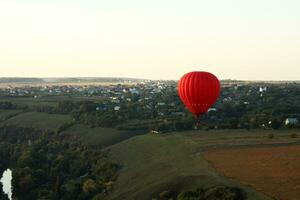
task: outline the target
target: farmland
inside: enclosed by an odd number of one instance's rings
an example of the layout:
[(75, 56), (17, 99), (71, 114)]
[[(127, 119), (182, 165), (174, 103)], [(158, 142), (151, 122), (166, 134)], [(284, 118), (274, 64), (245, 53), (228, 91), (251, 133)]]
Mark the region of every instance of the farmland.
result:
[(222, 174), (233, 179), (245, 184), (250, 185), (258, 190), (270, 195), (276, 199), (287, 200), (298, 200), (300, 196), (300, 163), (299, 159), (300, 155), (300, 145), (295, 146), (271, 147), (236, 149), (211, 151), (205, 153), (205, 158)]

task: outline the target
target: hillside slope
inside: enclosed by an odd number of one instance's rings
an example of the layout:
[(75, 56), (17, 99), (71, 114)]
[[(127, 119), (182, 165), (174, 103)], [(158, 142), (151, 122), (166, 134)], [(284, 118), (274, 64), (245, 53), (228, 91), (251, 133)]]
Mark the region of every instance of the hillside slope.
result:
[(121, 170), (113, 191), (107, 198), (113, 200), (122, 199), (135, 200), (142, 200), (151, 199), (156, 196), (162, 191), (166, 190), (173, 191), (180, 191), (205, 186), (225, 185), (242, 187), (246, 193), (247, 199), (252, 200), (268, 200), (269, 198), (249, 188), (242, 186), (235, 182), (227, 179), (217, 174), (215, 170), (204, 160), (198, 144), (191, 142), (191, 138), (178, 134), (174, 135), (148, 135), (138, 136), (122, 142), (108, 148), (111, 158), (122, 165)]

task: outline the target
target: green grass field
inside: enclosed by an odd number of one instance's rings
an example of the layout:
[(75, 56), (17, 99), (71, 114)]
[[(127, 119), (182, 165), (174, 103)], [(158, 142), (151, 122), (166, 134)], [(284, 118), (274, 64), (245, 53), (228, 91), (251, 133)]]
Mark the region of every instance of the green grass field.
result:
[(78, 124), (71, 127), (65, 131), (64, 130), (61, 134), (76, 138), (83, 142), (84, 143), (90, 145), (96, 145), (104, 147), (111, 145), (112, 145), (121, 141), (140, 134), (142, 134), (145, 132), (137, 131), (120, 131), (115, 129), (107, 128), (91, 128), (87, 126)]
[(62, 96), (56, 95), (58, 96), (41, 96), (37, 98), (32, 97), (34, 96), (24, 97), (1, 97), (1, 101), (9, 101), (20, 106), (26, 106), (30, 108), (34, 108), (42, 106), (46, 106), (55, 107), (59, 101), (63, 101), (70, 100), (75, 102), (78, 101), (97, 101), (103, 99), (102, 97), (96, 96), (92, 97), (72, 96)]
[(4, 122), (1, 123), (4, 125), (13, 125), (21, 127), (35, 128), (37, 129), (53, 131), (57, 131), (58, 128), (71, 120), (70, 116), (68, 115), (51, 114), (36, 112), (27, 112), (18, 115), (9, 119)]
[(21, 113), (23, 111), (19, 110), (1, 110), (0, 108), (0, 122), (4, 121), (8, 119)]
[[(53, 97), (51, 98), (45, 97), (47, 98), (39, 98), (35, 99), (32, 95), (31, 97), (2, 97), (1, 100), (4, 101), (9, 101), (20, 106), (36, 107), (41, 106), (51, 106), (51, 107), (56, 105), (57, 104), (57, 100), (54, 98)], [(65, 97), (64, 98), (65, 100)]]
[(149, 134), (135, 137), (112, 146), (108, 148), (111, 158), (115, 161), (121, 164), (122, 168), (113, 190), (108, 199), (126, 199), (130, 200), (137, 199), (150, 199), (155, 196), (160, 192), (165, 190), (178, 191), (193, 189), (204, 186), (211, 186), (225, 184), (225, 185), (242, 187), (246, 191), (247, 199), (260, 200), (271, 199), (257, 192), (252, 189), (233, 181), (218, 175), (214, 169), (207, 163), (202, 156), (201, 145), (190, 136), (186, 136), (182, 134), (156, 135)]

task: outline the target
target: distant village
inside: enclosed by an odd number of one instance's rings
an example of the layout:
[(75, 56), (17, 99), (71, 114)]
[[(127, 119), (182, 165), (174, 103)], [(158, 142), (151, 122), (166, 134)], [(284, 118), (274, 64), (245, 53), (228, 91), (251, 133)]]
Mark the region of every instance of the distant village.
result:
[[(138, 119), (142, 120), (155, 119), (163, 119), (171, 121), (183, 119), (188, 119), (192, 122), (194, 119), (186, 110), (177, 96), (177, 81), (159, 81), (143, 80), (141, 81), (132, 83), (128, 82), (124, 83), (106, 84), (58, 84), (26, 85), (22, 87), (17, 87), (10, 85), (0, 89), (0, 95), (5, 98), (31, 98), (37, 101), (54, 97), (63, 97), (80, 98), (100, 102), (95, 104), (93, 113), (104, 113), (110, 111), (124, 115), (122, 119)], [(299, 126), (299, 117), (300, 109), (299, 105), (300, 99), (300, 84), (292, 82), (282, 83), (250, 82), (224, 80), (222, 83), (221, 95), (218, 101), (213, 107), (208, 110), (208, 114), (202, 119), (207, 128), (275, 128), (283, 126)], [(143, 114), (130, 113), (130, 109)]]

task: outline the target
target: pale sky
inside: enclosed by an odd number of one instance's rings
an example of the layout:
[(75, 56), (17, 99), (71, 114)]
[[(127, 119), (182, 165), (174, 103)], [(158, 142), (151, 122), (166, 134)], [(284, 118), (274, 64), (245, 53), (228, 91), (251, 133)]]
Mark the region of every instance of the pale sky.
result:
[(300, 80), (300, 0), (143, 0), (0, 0), (0, 77), (13, 76), (37, 77), (92, 76), (129, 77), (159, 79), (178, 79), (186, 72), (196, 70), (210, 71), (215, 74), (221, 79), (264, 80)]

